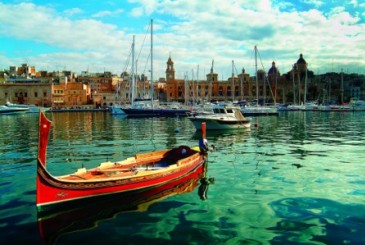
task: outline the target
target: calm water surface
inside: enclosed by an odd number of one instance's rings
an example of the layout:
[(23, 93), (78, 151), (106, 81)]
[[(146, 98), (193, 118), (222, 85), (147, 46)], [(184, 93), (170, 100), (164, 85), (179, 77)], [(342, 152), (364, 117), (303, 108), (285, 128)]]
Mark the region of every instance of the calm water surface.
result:
[[(252, 126), (249, 130), (225, 132), (208, 132), (208, 142), (216, 146), (216, 151), (209, 154), (206, 177), (214, 177), (215, 182), (205, 187), (206, 200), (199, 195), (201, 187), (191, 188), (188, 192), (166, 196), (146, 205), (139, 211), (112, 212), (108, 207), (115, 203), (105, 201), (95, 218), (74, 220), (66, 218), (54, 222), (65, 229), (54, 243), (62, 244), (265, 244), (365, 244), (365, 113), (346, 113), (290, 112), (274, 117), (253, 118), (259, 127)], [(137, 153), (168, 148), (184, 144), (197, 145), (199, 135), (187, 118), (175, 118), (131, 119), (113, 116), (107, 113), (86, 113), (48, 113), (47, 115), (53, 122), (48, 151), (47, 169), (54, 175), (67, 174), (82, 166), (93, 167), (104, 161), (124, 159)], [(0, 115), (0, 244), (42, 244), (38, 227), (35, 203), (35, 185), (38, 130), (38, 114)], [(73, 226), (81, 228), (76, 232)]]

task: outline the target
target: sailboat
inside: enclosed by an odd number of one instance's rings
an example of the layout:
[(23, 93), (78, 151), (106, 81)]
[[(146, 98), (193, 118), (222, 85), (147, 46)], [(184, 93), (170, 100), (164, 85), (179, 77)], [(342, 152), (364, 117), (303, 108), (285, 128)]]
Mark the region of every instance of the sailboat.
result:
[(145, 103), (148, 101), (144, 100), (136, 101), (134, 97), (135, 93), (135, 86), (136, 80), (135, 82), (134, 67), (134, 44), (132, 51), (132, 91), (131, 95), (132, 95), (131, 101), (132, 103), (131, 107), (122, 109), (128, 117), (162, 117), (183, 116), (187, 116), (190, 109), (171, 107), (173, 108), (168, 108), (162, 107), (158, 105), (156, 107), (153, 97), (153, 38), (153, 20), (151, 20), (150, 28), (151, 32), (151, 44), (150, 48), (151, 66), (150, 92), (150, 103)]
[(256, 104), (254, 105), (247, 105), (241, 108), (241, 112), (242, 112), (244, 116), (254, 116), (273, 115), (278, 115), (278, 111), (276, 106), (272, 107), (263, 105), (259, 105), (259, 90), (258, 79), (257, 60), (257, 52), (258, 54), (257, 46), (254, 47), (255, 53), (255, 67), (256, 87)]

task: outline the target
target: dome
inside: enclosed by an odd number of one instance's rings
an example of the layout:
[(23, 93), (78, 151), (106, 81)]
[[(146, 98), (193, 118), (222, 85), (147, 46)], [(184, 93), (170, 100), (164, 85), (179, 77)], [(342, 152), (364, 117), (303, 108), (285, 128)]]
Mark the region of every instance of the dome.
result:
[(272, 63), (272, 67), (269, 69), (268, 73), (269, 75), (274, 74), (280, 74), (280, 72), (275, 65), (275, 64), (274, 60)]
[(306, 62), (304, 58), (303, 59), (303, 54), (300, 54), (300, 58), (298, 59), (297, 64), (306, 64)]

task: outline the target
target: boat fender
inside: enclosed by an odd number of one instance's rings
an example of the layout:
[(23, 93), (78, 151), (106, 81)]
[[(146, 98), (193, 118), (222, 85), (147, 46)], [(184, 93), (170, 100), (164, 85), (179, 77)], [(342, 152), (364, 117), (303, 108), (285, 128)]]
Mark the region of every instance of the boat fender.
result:
[(207, 139), (201, 139), (200, 141), (199, 139), (199, 144), (200, 152), (204, 153), (208, 151), (208, 143)]

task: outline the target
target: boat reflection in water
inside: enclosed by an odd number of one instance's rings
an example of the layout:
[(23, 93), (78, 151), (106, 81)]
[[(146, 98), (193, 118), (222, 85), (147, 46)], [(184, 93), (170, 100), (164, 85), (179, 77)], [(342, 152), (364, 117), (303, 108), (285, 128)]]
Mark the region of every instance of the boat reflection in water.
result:
[(38, 213), (38, 225), (41, 238), (45, 244), (55, 244), (60, 237), (67, 234), (94, 228), (98, 226), (98, 222), (104, 220), (117, 217), (118, 214), (128, 212), (142, 212), (147, 211), (150, 205), (167, 197), (184, 193), (191, 192), (200, 184), (197, 192), (201, 200), (207, 199), (207, 193), (209, 184), (214, 183), (214, 178), (206, 178), (207, 164), (207, 160), (189, 174), (175, 180), (159, 186), (145, 190), (128, 192), (119, 194), (109, 195), (102, 197), (95, 197), (87, 201), (73, 201), (60, 206), (54, 211)]

